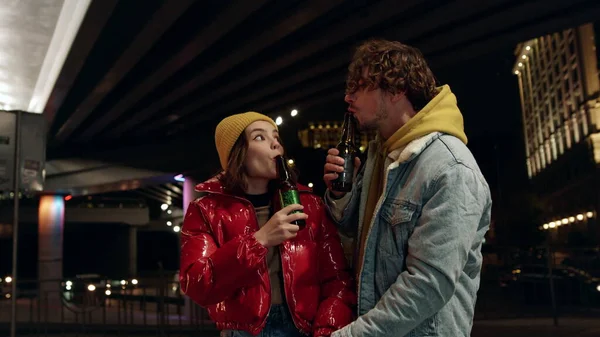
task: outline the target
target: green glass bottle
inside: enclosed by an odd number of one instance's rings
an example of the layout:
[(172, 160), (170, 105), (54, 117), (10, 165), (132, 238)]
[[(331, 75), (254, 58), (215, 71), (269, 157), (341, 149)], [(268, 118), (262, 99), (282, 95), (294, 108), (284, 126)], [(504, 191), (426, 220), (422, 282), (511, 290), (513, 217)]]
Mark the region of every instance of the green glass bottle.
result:
[[(301, 204), (299, 193), (297, 188), (294, 182), (292, 181), (290, 172), (285, 160), (282, 155), (275, 157), (277, 169), (279, 182), (279, 186), (278, 190), (281, 208), (283, 208), (292, 204)], [(293, 222), (294, 224), (299, 226), (302, 230), (306, 225), (305, 219), (301, 219)], [(301, 209), (293, 212), (294, 213), (302, 213)]]

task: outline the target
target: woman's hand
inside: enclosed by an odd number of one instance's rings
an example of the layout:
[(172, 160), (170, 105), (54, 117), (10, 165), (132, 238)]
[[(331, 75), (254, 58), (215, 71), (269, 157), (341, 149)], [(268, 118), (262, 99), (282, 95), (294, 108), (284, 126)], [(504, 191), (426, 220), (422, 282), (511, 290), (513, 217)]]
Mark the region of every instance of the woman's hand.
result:
[(292, 224), (292, 222), (302, 219), (307, 219), (308, 215), (304, 213), (291, 213), (294, 211), (303, 209), (303, 206), (299, 204), (292, 204), (282, 209), (274, 214), (261, 229), (254, 234), (257, 241), (267, 248), (281, 244), (284, 241), (292, 238), (296, 236), (299, 230), (299, 226)]

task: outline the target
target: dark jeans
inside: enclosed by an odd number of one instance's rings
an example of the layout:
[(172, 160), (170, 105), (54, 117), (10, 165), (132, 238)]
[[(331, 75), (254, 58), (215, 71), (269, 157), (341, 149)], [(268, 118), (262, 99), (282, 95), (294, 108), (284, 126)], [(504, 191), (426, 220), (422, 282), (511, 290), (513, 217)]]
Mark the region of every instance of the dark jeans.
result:
[[(267, 320), (266, 325), (262, 331), (256, 337), (304, 337), (305, 335), (298, 331), (294, 324), (291, 316), (286, 305), (272, 305)], [(221, 337), (253, 337), (250, 333), (238, 330), (225, 330), (221, 332)]]

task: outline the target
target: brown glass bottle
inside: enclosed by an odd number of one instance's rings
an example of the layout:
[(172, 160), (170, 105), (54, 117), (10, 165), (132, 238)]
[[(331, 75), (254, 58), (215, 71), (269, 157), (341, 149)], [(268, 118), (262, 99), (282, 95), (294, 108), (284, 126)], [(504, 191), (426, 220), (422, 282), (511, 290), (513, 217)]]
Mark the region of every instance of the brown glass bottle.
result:
[[(301, 204), (299, 193), (295, 184), (292, 180), (287, 164), (283, 156), (278, 156), (275, 158), (279, 180), (278, 190), (281, 208), (283, 208), (292, 204)], [(302, 229), (306, 226), (305, 219), (301, 219), (293, 222), (293, 224), (297, 225)], [(293, 212), (294, 213), (302, 213), (301, 209)]]
[(354, 162), (357, 152), (355, 144), (355, 120), (351, 113), (347, 112), (345, 116), (344, 121), (342, 136), (340, 141), (336, 147), (339, 152), (339, 156), (344, 159), (344, 172), (338, 172), (338, 178), (333, 181), (331, 187), (333, 191), (342, 192), (347, 192), (351, 191), (353, 183), (354, 167)]

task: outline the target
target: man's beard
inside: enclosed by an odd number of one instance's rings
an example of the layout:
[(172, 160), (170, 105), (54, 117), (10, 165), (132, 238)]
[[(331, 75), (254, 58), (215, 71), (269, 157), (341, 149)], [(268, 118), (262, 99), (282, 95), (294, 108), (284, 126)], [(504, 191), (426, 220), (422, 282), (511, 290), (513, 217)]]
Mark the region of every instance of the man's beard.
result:
[(372, 121), (362, 124), (364, 123), (359, 123), (359, 130), (362, 131), (366, 131), (377, 130), (379, 129), (379, 125), (383, 122), (388, 118), (388, 112), (385, 106), (383, 98), (380, 98), (380, 103), (379, 101), (378, 109), (375, 115), (375, 117)]

